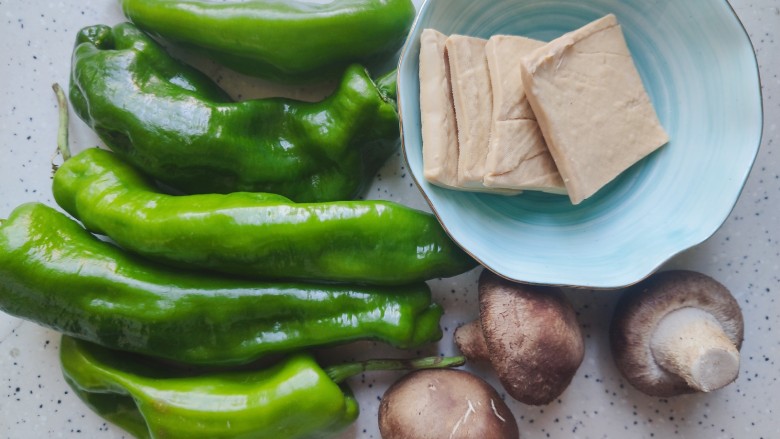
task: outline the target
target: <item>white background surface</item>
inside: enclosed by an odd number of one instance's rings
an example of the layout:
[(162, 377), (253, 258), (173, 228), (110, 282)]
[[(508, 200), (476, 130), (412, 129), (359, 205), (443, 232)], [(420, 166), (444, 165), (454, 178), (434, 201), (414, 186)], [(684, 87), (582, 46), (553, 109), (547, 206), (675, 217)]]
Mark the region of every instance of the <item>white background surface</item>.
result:
[[(546, 407), (532, 407), (510, 402), (524, 438), (780, 438), (780, 305), (777, 300), (780, 295), (780, 168), (778, 127), (780, 109), (780, 3), (776, 0), (735, 0), (731, 3), (748, 31), (757, 54), (763, 86), (765, 121), (763, 142), (754, 168), (736, 207), (722, 228), (707, 242), (672, 259), (664, 268), (687, 268), (705, 272), (729, 287), (742, 306), (746, 322), (740, 378), (730, 386), (711, 394), (662, 399), (644, 396), (629, 386), (613, 367), (606, 335), (617, 292), (569, 291), (586, 337), (586, 357), (573, 382), (559, 400)], [(57, 119), (55, 100), (49, 85), (56, 81), (67, 85), (72, 45), (78, 28), (99, 23), (113, 25), (123, 20), (117, 1), (42, 1), (0, 0), (0, 185), (0, 217), (6, 217), (17, 204), (37, 200), (54, 206), (50, 188), (50, 158), (55, 148)], [(97, 417), (76, 398), (62, 379), (57, 359), (59, 338), (56, 333), (0, 313), (0, 437), (9, 439), (62, 437), (113, 438), (129, 437), (126, 433)], [(475, 271), (457, 278), (431, 283), (435, 296), (448, 312), (442, 321), (446, 336), (438, 343), (412, 354), (456, 354), (451, 335), (455, 327), (477, 316)], [(362, 411), (358, 422), (345, 432), (342, 438), (377, 438), (376, 411), (381, 394), (400, 375), (393, 373), (374, 373), (348, 381), (359, 397)], [(388, 160), (366, 197), (390, 199), (422, 209), (427, 206), (407, 174), (399, 153)], [(269, 88), (204, 62), (205, 72), (220, 78), (222, 86), (241, 98), (264, 95)], [(360, 343), (332, 351), (332, 359), (368, 358), (373, 356), (406, 355), (372, 343)], [(101, 143), (75, 115), (71, 121), (71, 145), (75, 151)], [(468, 367), (501, 388), (486, 368), (476, 365)], [(283, 94), (301, 96), (312, 91), (289, 88)]]

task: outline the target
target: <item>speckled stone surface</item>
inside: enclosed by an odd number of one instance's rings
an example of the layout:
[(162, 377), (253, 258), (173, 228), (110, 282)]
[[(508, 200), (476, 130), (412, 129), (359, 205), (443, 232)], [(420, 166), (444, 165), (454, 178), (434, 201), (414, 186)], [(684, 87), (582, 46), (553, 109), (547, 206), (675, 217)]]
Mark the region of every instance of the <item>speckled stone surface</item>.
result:
[[(746, 323), (740, 375), (736, 382), (717, 392), (664, 399), (644, 396), (627, 384), (612, 364), (607, 337), (609, 321), (617, 296), (614, 292), (569, 291), (586, 337), (586, 358), (568, 390), (556, 402), (544, 407), (530, 407), (509, 401), (524, 438), (735, 438), (766, 439), (780, 437), (780, 272), (780, 158), (778, 153), (780, 110), (780, 4), (775, 0), (734, 0), (732, 4), (754, 43), (762, 78), (765, 120), (763, 142), (753, 170), (736, 207), (722, 228), (707, 242), (674, 258), (664, 268), (688, 268), (709, 274), (731, 289), (742, 307)], [(0, 152), (0, 217), (6, 217), (15, 206), (25, 201), (41, 201), (54, 206), (50, 188), (50, 161), (55, 145), (57, 115), (51, 82), (67, 83), (71, 48), (76, 31), (83, 26), (99, 23), (113, 24), (123, 20), (117, 1), (42, 1), (0, 0)], [(121, 438), (129, 435), (91, 413), (74, 395), (63, 380), (58, 366), (58, 334), (0, 313), (0, 438)], [(455, 354), (451, 336), (456, 327), (477, 315), (476, 270), (455, 279), (431, 282), (437, 300), (446, 308), (443, 341), (414, 354)], [(358, 421), (341, 438), (379, 438), (375, 413), (384, 390), (400, 375), (396, 373), (372, 373), (349, 380), (359, 398), (362, 412)], [(401, 156), (396, 154), (381, 171), (366, 197), (391, 199), (425, 210), (425, 203), (407, 174)], [(220, 69), (206, 62), (199, 66), (219, 79), (222, 85), (241, 98), (269, 94), (270, 87)], [(334, 349), (326, 354), (334, 360), (408, 354), (369, 342)], [(95, 135), (75, 116), (71, 124), (71, 145), (76, 151), (99, 143)], [(491, 371), (476, 364), (468, 367), (501, 389)], [(324, 91), (287, 88), (283, 94), (298, 96), (317, 94)]]

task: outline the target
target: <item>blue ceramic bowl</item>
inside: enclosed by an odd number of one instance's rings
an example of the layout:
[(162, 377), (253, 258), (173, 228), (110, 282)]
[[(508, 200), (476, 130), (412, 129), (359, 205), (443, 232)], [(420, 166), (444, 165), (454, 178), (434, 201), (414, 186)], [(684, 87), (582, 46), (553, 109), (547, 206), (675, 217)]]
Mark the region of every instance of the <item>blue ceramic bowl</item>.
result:
[[(404, 153), (411, 174), (450, 237), (488, 268), (509, 279), (531, 283), (602, 288), (618, 288), (635, 283), (653, 272), (672, 256), (707, 239), (723, 224), (738, 198), (756, 156), (762, 134), (762, 106), (757, 63), (749, 38), (726, 0), (427, 0), (422, 6), (400, 58), (398, 82)], [(422, 146), (419, 102), (419, 43), (422, 29), (433, 28), (448, 35), (455, 33), (487, 38), (495, 34), (515, 34), (548, 41), (611, 12), (615, 14), (622, 27), (636, 64), (661, 121), (672, 141), (633, 167), (585, 202), (574, 207), (567, 197), (529, 192), (514, 197), (453, 191), (429, 184), (423, 177)]]

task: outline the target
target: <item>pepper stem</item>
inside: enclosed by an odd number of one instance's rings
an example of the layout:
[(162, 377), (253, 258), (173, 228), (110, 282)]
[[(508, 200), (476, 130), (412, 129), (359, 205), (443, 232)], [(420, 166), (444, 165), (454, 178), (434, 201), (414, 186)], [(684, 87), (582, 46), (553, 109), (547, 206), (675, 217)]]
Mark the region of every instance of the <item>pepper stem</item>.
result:
[[(63, 90), (58, 83), (54, 83), (52, 87), (57, 97), (59, 113), (59, 123), (57, 139), (57, 151), (62, 157), (64, 162), (71, 157), (71, 152), (68, 143), (68, 127), (69, 119), (67, 98)], [(52, 158), (52, 168), (56, 171), (57, 167), (53, 162), (53, 156)]]
[(433, 356), (414, 359), (377, 359), (329, 366), (324, 369), (328, 376), (337, 384), (353, 376), (366, 371), (416, 370), (455, 367), (465, 364), (466, 360), (464, 356), (444, 357)]
[(397, 69), (393, 69), (393, 70), (375, 79), (375, 83), (378, 90), (387, 97), (393, 99), (393, 100), (397, 99)]

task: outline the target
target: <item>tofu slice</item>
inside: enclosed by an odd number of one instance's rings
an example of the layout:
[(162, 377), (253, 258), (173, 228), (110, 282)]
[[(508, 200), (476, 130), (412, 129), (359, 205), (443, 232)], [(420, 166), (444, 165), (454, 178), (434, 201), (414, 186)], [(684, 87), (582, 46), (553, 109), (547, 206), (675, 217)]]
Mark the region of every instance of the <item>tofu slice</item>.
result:
[(497, 35), (490, 38), (485, 47), (493, 98), (491, 134), (486, 157), (483, 184), (487, 187), (491, 187), (522, 190), (536, 190), (562, 194), (566, 192), (565, 185), (549, 152), (530, 105), (527, 100), (520, 73), (521, 58), (546, 44), (540, 41), (518, 36)]
[(458, 163), (458, 186), (468, 189), (484, 189), (482, 182), (490, 134), (492, 107), (492, 94), (485, 49), (488, 40), (455, 34), (449, 37), (446, 42), (446, 48), (450, 69), (453, 99), (457, 126), (459, 150)]
[(526, 94), (573, 204), (579, 204), (638, 161), (668, 142), (669, 138), (660, 123), (637, 71), (616, 17), (610, 14), (579, 29), (559, 37), (524, 58), (521, 69)]
[(485, 48), (486, 55), (492, 87), (494, 94), (493, 99), (494, 119), (500, 120), (529, 119), (535, 120), (535, 116), (527, 100), (522, 82), (520, 78), (520, 66), (522, 58), (546, 44), (545, 42), (520, 36), (506, 35), (494, 35), (487, 42)]
[(447, 36), (433, 29), (424, 29), (421, 34), (421, 40), (419, 64), (420, 94), (423, 165), (424, 178), (432, 184), (450, 188), (458, 185), (458, 136), (447, 57), (445, 51)]
[(496, 164), (491, 163), (489, 154), (486, 163), (486, 168), (494, 170), (486, 174), (483, 181), (486, 187), (507, 190), (515, 190), (519, 191), (528, 190), (540, 191), (557, 194), (566, 194), (566, 188), (554, 162), (547, 148), (537, 122), (529, 119), (501, 121), (495, 122), (491, 139), (499, 146), (493, 146), (494, 150), (500, 148), (506, 150), (506, 154), (502, 155), (501, 161)]

